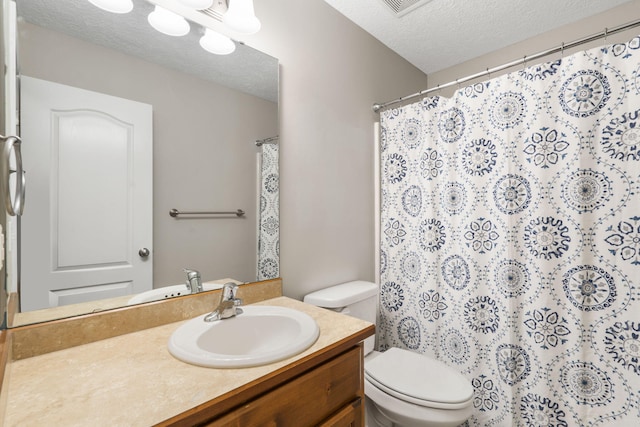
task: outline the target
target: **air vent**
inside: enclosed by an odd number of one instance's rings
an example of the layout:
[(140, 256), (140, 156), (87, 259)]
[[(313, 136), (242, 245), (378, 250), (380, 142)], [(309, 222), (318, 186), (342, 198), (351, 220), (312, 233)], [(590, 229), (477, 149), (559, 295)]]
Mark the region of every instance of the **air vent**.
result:
[(226, 0), (215, 0), (210, 8), (204, 10), (200, 10), (199, 12), (215, 19), (221, 22), (224, 14), (228, 8)]
[(398, 17), (402, 16), (412, 11), (425, 4), (433, 0), (382, 0)]

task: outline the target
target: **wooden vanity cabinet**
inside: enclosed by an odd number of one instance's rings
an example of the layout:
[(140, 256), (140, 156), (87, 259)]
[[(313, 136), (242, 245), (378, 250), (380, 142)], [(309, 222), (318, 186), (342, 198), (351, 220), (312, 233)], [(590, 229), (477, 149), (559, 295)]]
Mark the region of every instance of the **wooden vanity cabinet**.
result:
[[(284, 379), (276, 385), (260, 394), (235, 406), (224, 413), (217, 411), (216, 405), (202, 409), (199, 414), (195, 409), (190, 415), (174, 423), (164, 424), (174, 426), (183, 425), (215, 427), (258, 427), (262, 426), (287, 427), (321, 426), (326, 427), (360, 427), (364, 424), (363, 350), (361, 343), (348, 349), (329, 359), (313, 365), (292, 377)], [(285, 377), (288, 369), (284, 368), (283, 373)], [(199, 417), (203, 422), (195, 422)], [(236, 396), (230, 397), (237, 400)]]

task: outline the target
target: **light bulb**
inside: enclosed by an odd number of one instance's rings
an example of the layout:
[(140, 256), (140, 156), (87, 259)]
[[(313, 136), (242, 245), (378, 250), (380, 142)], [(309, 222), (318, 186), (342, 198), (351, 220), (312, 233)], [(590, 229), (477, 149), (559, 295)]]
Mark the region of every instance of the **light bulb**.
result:
[(152, 27), (158, 31), (171, 36), (183, 36), (190, 32), (190, 28), (189, 24), (182, 16), (156, 5), (153, 12), (149, 14), (148, 21)]
[(232, 53), (236, 47), (233, 41), (229, 38), (221, 34), (207, 28), (205, 32), (204, 36), (202, 36), (199, 42), (202, 48), (211, 53), (219, 55), (226, 55)]
[(242, 34), (253, 34), (258, 32), (261, 27), (261, 23), (255, 15), (253, 3), (253, 0), (230, 0), (229, 6), (227, 11), (223, 17), (223, 22), (231, 29)]
[(177, 0), (181, 3), (188, 7), (198, 10), (202, 10), (207, 9), (211, 7), (213, 3), (213, 0)]
[(130, 12), (133, 8), (133, 4), (131, 0), (89, 0), (90, 3), (99, 8), (109, 12), (122, 14)]

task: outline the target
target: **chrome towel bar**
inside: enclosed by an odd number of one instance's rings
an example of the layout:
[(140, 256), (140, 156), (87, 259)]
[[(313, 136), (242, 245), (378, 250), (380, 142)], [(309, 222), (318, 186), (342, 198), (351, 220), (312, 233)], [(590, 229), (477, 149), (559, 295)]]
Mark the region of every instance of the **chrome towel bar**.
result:
[(245, 214), (244, 210), (239, 209), (236, 211), (213, 211), (209, 212), (199, 211), (180, 211), (174, 208), (169, 211), (169, 215), (174, 218), (180, 215), (235, 215), (238, 217), (244, 216)]

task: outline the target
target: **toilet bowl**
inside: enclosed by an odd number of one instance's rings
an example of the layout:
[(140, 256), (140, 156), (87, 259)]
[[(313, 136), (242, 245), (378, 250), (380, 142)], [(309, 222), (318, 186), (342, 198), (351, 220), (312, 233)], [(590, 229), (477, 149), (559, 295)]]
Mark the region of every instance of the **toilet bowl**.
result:
[[(473, 388), (470, 382), (459, 372), (439, 361), (425, 355), (398, 348), (391, 348), (382, 353), (373, 351), (373, 337), (366, 339), (364, 346), (365, 352), (365, 422), (367, 427), (457, 427), (471, 416), (473, 409)], [(356, 281), (334, 286), (305, 295), (304, 302), (357, 317), (375, 324), (376, 319), (378, 287), (372, 282)]]
[(398, 348), (391, 348), (384, 353), (372, 352), (365, 357), (365, 373), (366, 421), (368, 427), (389, 427), (393, 426), (412, 427), (457, 427), (472, 415), (473, 389), (469, 381), (460, 374), (443, 363), (429, 357)]

